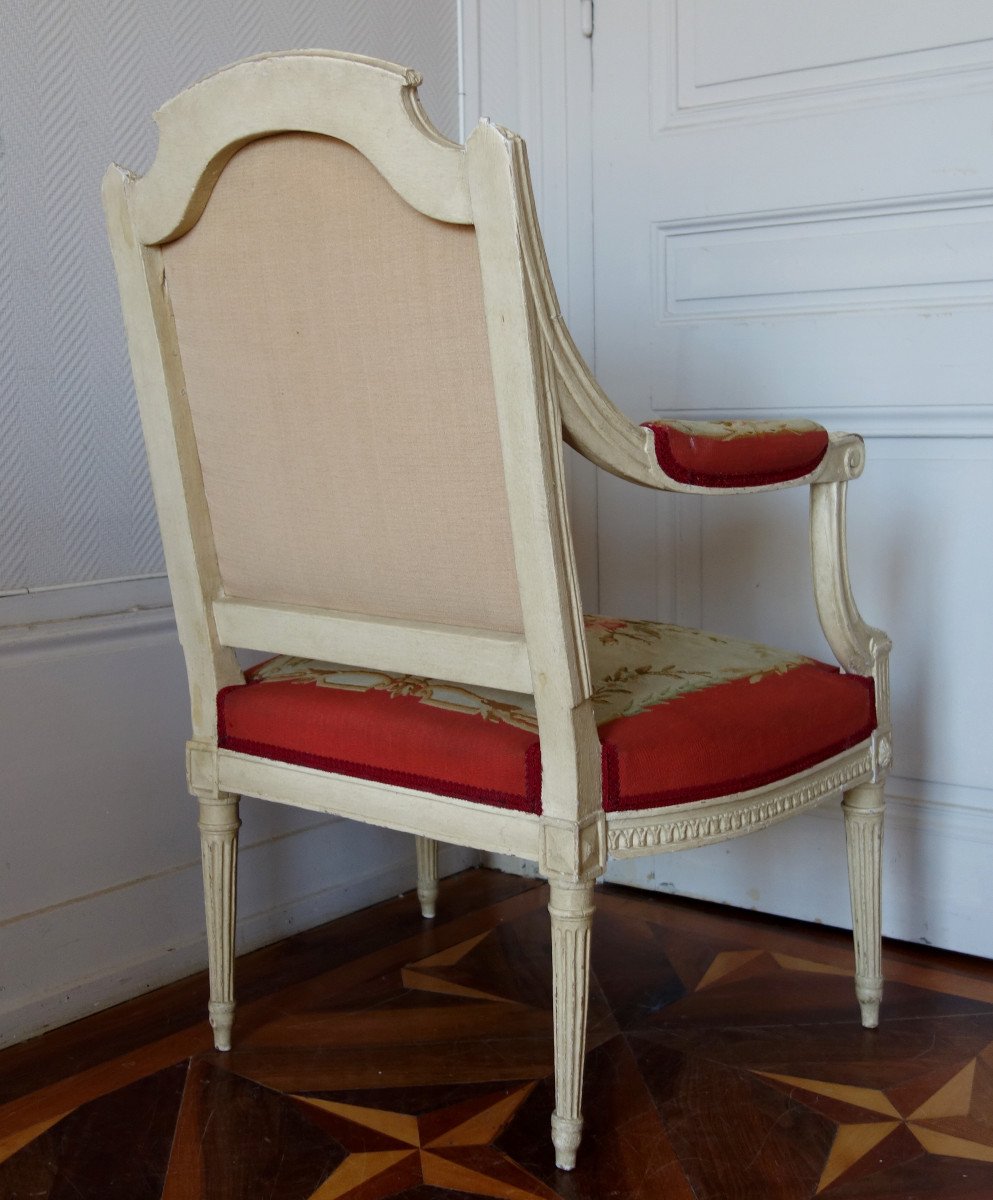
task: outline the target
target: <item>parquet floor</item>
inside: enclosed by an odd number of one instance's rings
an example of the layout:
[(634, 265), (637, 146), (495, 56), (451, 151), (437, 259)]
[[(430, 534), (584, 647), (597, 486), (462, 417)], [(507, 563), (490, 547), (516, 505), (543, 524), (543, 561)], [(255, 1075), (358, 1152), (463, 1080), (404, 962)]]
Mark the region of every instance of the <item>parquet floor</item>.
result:
[(862, 1031), (852, 991), (848, 938), (837, 933), (611, 888), (602, 889), (595, 922), (584, 1141), (575, 1173), (556, 1172), (547, 1130), (551, 1106), (550, 961), (545, 889), (533, 883), (478, 870), (444, 883), (436, 923), (421, 923), (412, 896), (389, 902), (250, 956), (239, 964), (242, 1001), (231, 1053), (214, 1053), (202, 1012), (204, 980), (187, 981), (0, 1054), (0, 1196), (5, 1200), (452, 1200), (459, 1197), (559, 1200), (855, 1200), (993, 1200), (993, 967), (979, 961), (895, 946), (887, 956), (887, 990), (880, 1030)]

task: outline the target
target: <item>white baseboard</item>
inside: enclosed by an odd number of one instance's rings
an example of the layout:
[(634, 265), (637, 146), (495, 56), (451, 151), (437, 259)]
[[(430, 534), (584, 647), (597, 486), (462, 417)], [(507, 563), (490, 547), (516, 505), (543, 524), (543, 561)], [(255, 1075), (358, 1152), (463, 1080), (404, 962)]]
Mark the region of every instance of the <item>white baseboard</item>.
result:
[(0, 630), (15, 629), (26, 626), (51, 628), (55, 622), (72, 622), (92, 618), (169, 607), (171, 600), (168, 582), (164, 575), (148, 576), (65, 585), (0, 593)]
[[(4, 959), (0, 996), (0, 1046), (15, 1043), (78, 1019), (206, 968), (199, 863), (192, 863), (174, 871), (43, 911), (3, 929)], [(332, 821), (250, 847), (241, 854), (239, 885), (238, 953), (243, 953), (409, 890), (417, 883), (414, 849), (410, 837), (340, 821)], [(370, 862), (374, 842), (385, 860), (304, 894), (266, 905), (267, 892), (288, 862), (321, 858), (330, 847), (339, 861), (356, 855), (359, 862)], [(442, 846), (439, 871), (445, 876), (477, 864), (478, 854), (460, 847)]]
[[(989, 919), (989, 857), (993, 834), (993, 794), (986, 790), (894, 779), (888, 789), (884, 843), (883, 926), (887, 936), (993, 959), (993, 923)], [(842, 928), (851, 928), (842, 812), (839, 805), (832, 802), (758, 834), (704, 848), (609, 863), (606, 881)], [(485, 855), (483, 864), (516, 874), (537, 876), (536, 864), (507, 856)]]
[[(0, 899), (0, 1045), (22, 1040), (202, 969), (205, 953), (195, 810), (185, 788), (183, 748), (189, 733), (189, 701), (172, 609), (140, 607), (157, 599), (161, 580), (112, 582), (59, 595), (61, 617), (0, 628), (0, 769), (6, 804)], [(416, 883), (413, 841), (403, 834), (245, 800), (239, 894), (239, 950), (251, 949), (404, 891)], [(445, 847), (440, 866), (449, 873), (479, 861), (475, 852)], [(54, 617), (35, 606), (20, 616)], [(105, 611), (126, 604), (138, 605), (127, 611)]]

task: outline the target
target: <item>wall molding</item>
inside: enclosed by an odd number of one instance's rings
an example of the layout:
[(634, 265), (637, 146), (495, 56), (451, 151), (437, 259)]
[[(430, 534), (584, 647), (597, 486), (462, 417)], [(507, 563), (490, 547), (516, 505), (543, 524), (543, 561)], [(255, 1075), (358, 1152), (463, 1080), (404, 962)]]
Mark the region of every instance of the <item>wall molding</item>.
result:
[[(198, 914), (189, 921), (177, 921), (175, 929), (159, 929), (156, 944), (128, 953), (126, 949), (110, 962), (105, 954), (93, 954), (97, 970), (65, 979), (57, 961), (47, 973), (51, 979), (27, 993), (16, 994), (0, 1007), (0, 1047), (12, 1044), (205, 969), (206, 943), (202, 931), (200, 865), (196, 861), (153, 878), (133, 881), (111, 891), (72, 900), (28, 916), (4, 929), (8, 965), (23, 956), (43, 953), (42, 948), (66, 937), (66, 917), (73, 908), (70, 928), (117, 927), (113, 913), (123, 910), (160, 911), (185, 917), (193, 907)], [(411, 889), (417, 882), (412, 841), (406, 856), (276, 905), (257, 907), (238, 917), (238, 951), (239, 955)], [(243, 849), (242, 892), (250, 875), (266, 872), (265, 855), (271, 854), (274, 843), (312, 832), (314, 825)], [(476, 853), (453, 845), (440, 847), (439, 874), (449, 875), (475, 864)], [(192, 936), (173, 936), (181, 928), (198, 930)]]
[[(730, 322), (746, 331), (761, 355), (780, 353), (793, 322), (811, 322), (811, 344), (826, 361), (848, 327), (844, 322), (880, 321), (873, 337), (860, 340), (851, 367), (852, 376), (871, 379), (873, 345), (879, 354), (894, 353), (914, 333), (907, 321), (952, 321), (964, 355), (985, 363), (986, 350), (974, 333), (993, 305), (993, 190), (975, 189), (968, 192), (735, 213), (658, 223), (653, 230), (652, 283), (655, 326), (661, 339), (694, 338), (695, 362), (706, 358), (708, 329), (715, 335)], [(770, 243), (784, 242), (783, 252), (809, 252), (809, 235), (844, 242), (846, 233), (856, 239), (846, 249), (853, 263), (861, 252), (857, 239), (881, 226), (897, 237), (914, 236), (922, 229), (931, 235), (934, 252), (915, 286), (872, 286), (872, 275), (863, 273), (858, 286), (771, 296), (749, 293), (746, 284), (750, 258), (761, 261)], [(902, 392), (906, 399), (900, 404), (825, 404), (825, 391), (805, 404), (790, 399), (788, 407), (834, 428), (853, 429), (867, 437), (965, 439), (993, 437), (993, 403), (930, 404), (935, 388), (919, 385), (911, 367), (901, 362), (906, 378)], [(685, 248), (697, 247), (706, 258), (709, 247), (728, 252), (730, 274), (721, 292), (720, 281), (702, 277), (694, 284), (700, 296), (680, 299), (674, 261), (681, 238)], [(946, 257), (951, 276), (967, 261), (976, 272), (969, 243), (974, 236), (986, 244), (987, 269), (980, 270), (967, 295), (956, 295), (950, 290), (963, 285), (940, 280)], [(652, 399), (655, 410), (686, 419), (718, 419), (729, 416), (727, 410), (710, 405), (669, 407), (662, 396)], [(749, 405), (739, 396), (734, 403), (735, 415), (757, 420), (782, 416), (784, 405)], [(823, 245), (816, 252), (827, 284), (834, 267)], [(950, 375), (946, 394), (955, 395), (961, 381)], [(686, 381), (683, 391), (703, 390), (703, 386)], [(736, 261), (740, 246), (747, 257), (744, 266)], [(878, 380), (867, 384), (866, 391), (880, 391)], [(941, 249), (947, 240), (957, 244), (957, 249)]]
[(9, 627), (96, 616), (107, 616), (138, 609), (163, 607), (172, 604), (168, 582), (164, 572), (150, 575), (82, 582), (36, 588), (25, 588), (0, 594), (0, 634)]
[(793, 317), (817, 313), (949, 309), (993, 303), (993, 191), (973, 192), (747, 213), (660, 222), (653, 227), (653, 296), (656, 321), (665, 324), (758, 316)]
[(653, 59), (652, 64), (652, 121), (656, 134), (689, 126), (746, 121), (793, 119), (797, 114), (863, 108), (869, 105), (898, 103), (988, 89), (993, 79), (993, 38), (967, 38), (957, 43), (925, 46), (866, 56), (854, 55), (850, 59), (745, 73), (743, 77), (699, 83), (685, 69), (696, 61), (697, 24), (694, 0), (655, 0), (651, 7)]
[[(886, 821), (925, 833), (965, 840), (977, 839), (984, 844), (993, 844), (993, 788), (972, 788), (939, 781), (920, 781), (891, 776), (886, 783)], [(815, 817), (835, 819), (831, 804), (810, 810)]]
[(42, 659), (61, 658), (77, 655), (129, 650), (159, 640), (176, 641), (177, 635), (173, 609), (169, 606), (152, 609), (140, 609), (99, 616), (54, 620), (0, 629), (0, 671), (5, 667), (23, 667)]
[[(965, 439), (981, 439), (993, 437), (993, 404), (987, 405), (962, 405), (898, 407), (845, 405), (811, 408), (796, 406), (792, 411), (834, 430), (854, 431), (866, 438)], [(780, 407), (752, 407), (736, 404), (722, 408), (712, 407), (674, 408), (659, 404), (656, 409), (675, 419), (696, 420), (723, 420), (732, 415), (737, 418), (760, 420), (781, 418), (785, 410)]]
[[(173, 876), (187, 875), (200, 869), (200, 859), (192, 859), (139, 877), (124, 880), (92, 892), (66, 898), (41, 907), (0, 920), (0, 930), (10, 928), (24, 922), (38, 919), (59, 911), (67, 910), (79, 905), (86, 905), (118, 893), (126, 892), (166, 880)], [(342, 821), (342, 817), (332, 814), (324, 815), (311, 812), (308, 817), (317, 817), (306, 824), (275, 835), (248, 840), (243, 835), (240, 839), (239, 853), (243, 856), (250, 851), (269, 846), (310, 832), (325, 825)], [(196, 810), (192, 801), (189, 808), (191, 814)]]
[(713, 223), (709, 228), (687, 228), (676, 222), (655, 225), (655, 268), (663, 286), (657, 288), (659, 320), (863, 310), (908, 308), (943, 309), (993, 302), (993, 207), (979, 210), (970, 205), (961, 210), (932, 208), (918, 210), (925, 219), (912, 224), (903, 212), (876, 213), (864, 218), (853, 212), (807, 220), (794, 216), (784, 221), (733, 225)]

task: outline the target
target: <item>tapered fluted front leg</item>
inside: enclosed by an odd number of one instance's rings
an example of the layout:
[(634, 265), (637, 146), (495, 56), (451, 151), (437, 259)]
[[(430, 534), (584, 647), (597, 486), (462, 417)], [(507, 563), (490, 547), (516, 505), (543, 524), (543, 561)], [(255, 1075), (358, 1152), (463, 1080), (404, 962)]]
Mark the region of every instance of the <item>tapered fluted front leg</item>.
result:
[(234, 944), (236, 908), (237, 841), (240, 822), (238, 813), (239, 797), (225, 792), (214, 796), (199, 796), (199, 819), (207, 933), (210, 994), (208, 1009), (216, 1050), (230, 1050), (234, 1011)]
[(434, 839), (415, 835), (418, 880), (417, 892), (423, 918), (434, 918), (436, 914), (436, 904), (438, 893), (438, 844)]
[(846, 792), (843, 802), (845, 816), (856, 967), (856, 993), (861, 1009), (863, 1027), (870, 1028), (877, 1027), (883, 986), (881, 962), (881, 857), (884, 802), (882, 784), (864, 784)]
[(588, 1002), (589, 978), (590, 933), (593, 910), (593, 883), (551, 879), (549, 907), (552, 939), (555, 1082), (556, 1105), (551, 1124), (557, 1167), (568, 1171), (574, 1167), (582, 1132), (581, 1102)]

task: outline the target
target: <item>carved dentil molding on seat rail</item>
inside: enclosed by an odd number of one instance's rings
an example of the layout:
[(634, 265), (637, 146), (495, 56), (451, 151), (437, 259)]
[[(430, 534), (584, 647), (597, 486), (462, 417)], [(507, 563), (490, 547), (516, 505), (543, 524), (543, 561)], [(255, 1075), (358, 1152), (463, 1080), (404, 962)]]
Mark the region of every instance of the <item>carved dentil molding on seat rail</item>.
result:
[(854, 760), (849, 759), (800, 785), (762, 794), (749, 801), (742, 801), (716, 811), (702, 811), (692, 816), (683, 811), (666, 816), (657, 812), (648, 820), (644, 814), (608, 814), (608, 849), (611, 854), (626, 855), (706, 844), (754, 831), (788, 816), (800, 809), (817, 804), (832, 793), (872, 775), (872, 750), (862, 750)]

